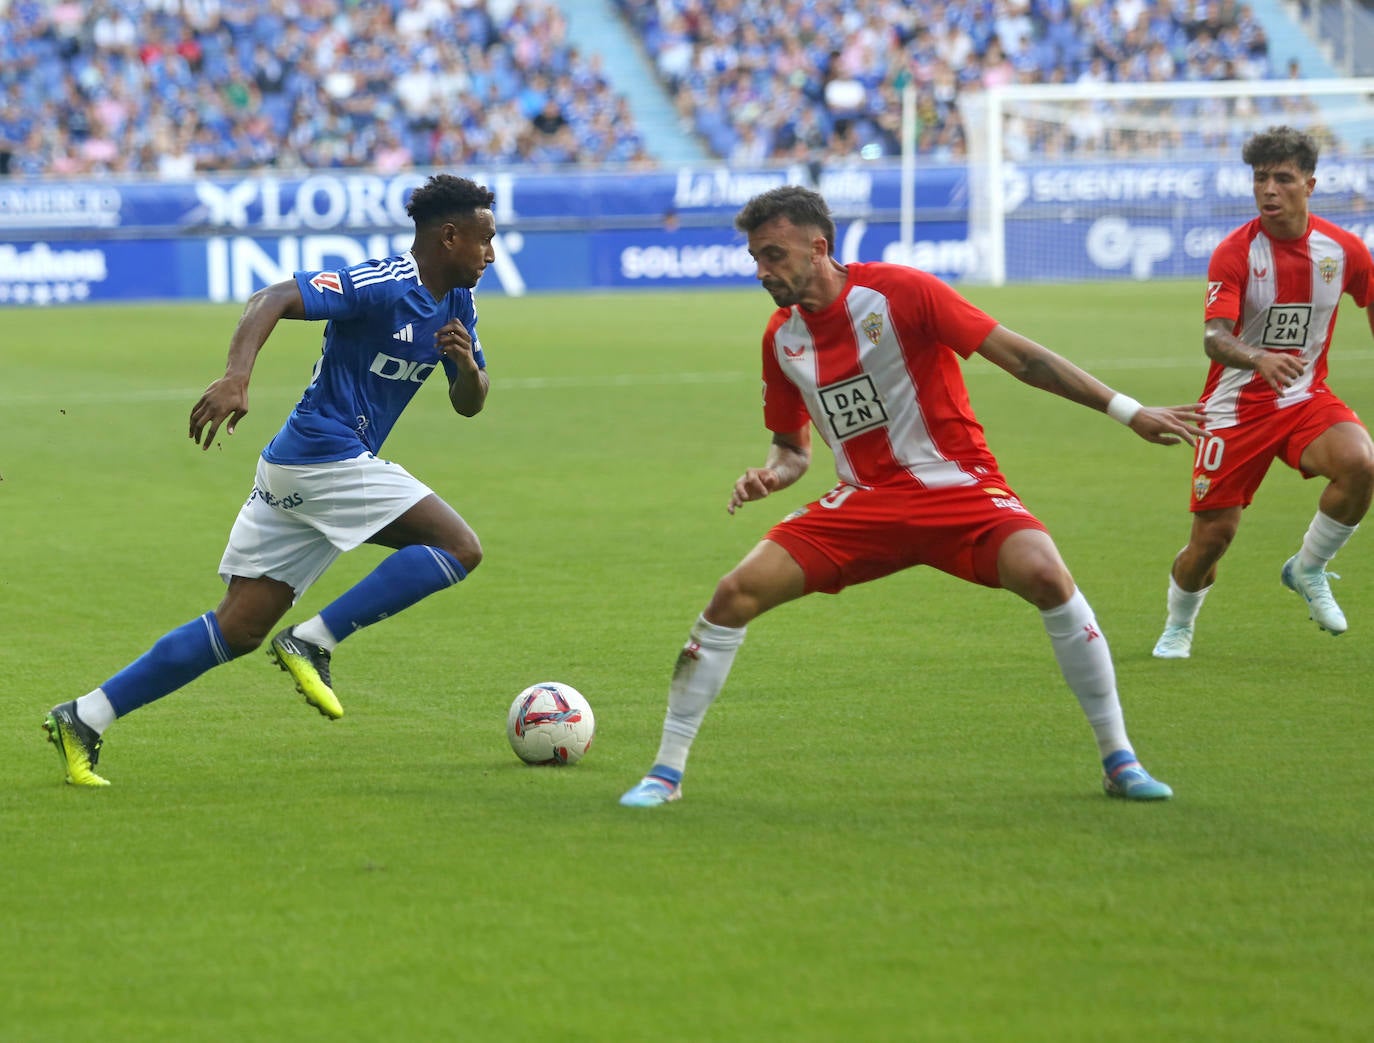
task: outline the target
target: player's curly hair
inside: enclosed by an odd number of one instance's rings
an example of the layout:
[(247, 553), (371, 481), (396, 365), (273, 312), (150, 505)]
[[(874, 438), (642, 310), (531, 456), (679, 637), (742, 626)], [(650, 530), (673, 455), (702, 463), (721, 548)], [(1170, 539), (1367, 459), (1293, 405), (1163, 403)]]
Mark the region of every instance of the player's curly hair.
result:
[(469, 179), (447, 174), (432, 175), (421, 187), (414, 190), (407, 204), (406, 211), (418, 228), (437, 223), (446, 219), (469, 217), (478, 209), (492, 209), (495, 197), (493, 192)]
[(1311, 135), (1286, 125), (1271, 127), (1248, 140), (1242, 150), (1242, 159), (1249, 167), (1269, 166), (1291, 161), (1297, 165), (1300, 171), (1309, 176), (1315, 172), (1319, 153), (1319, 145)]
[(737, 213), (734, 222), (736, 228), (747, 235), (766, 223), (779, 217), (784, 217), (791, 223), (799, 227), (815, 227), (825, 235), (829, 251), (833, 256), (836, 231), (828, 206), (823, 196), (813, 190), (801, 186), (789, 185), (769, 190), (753, 197)]

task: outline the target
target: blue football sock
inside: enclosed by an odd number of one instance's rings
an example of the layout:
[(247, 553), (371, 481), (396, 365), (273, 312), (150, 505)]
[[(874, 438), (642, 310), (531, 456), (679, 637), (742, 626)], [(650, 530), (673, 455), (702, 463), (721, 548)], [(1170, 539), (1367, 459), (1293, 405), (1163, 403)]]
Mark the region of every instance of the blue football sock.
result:
[(466, 577), (467, 571), (457, 559), (442, 549), (423, 545), (412, 545), (396, 551), (386, 558), (369, 574), (321, 611), (320, 617), (333, 635), (340, 641), (353, 632), (397, 613), (435, 592), (457, 583)]
[(101, 685), (117, 716), (121, 717), (184, 686), (206, 671), (235, 657), (225, 642), (214, 613), (206, 613), (163, 636), (143, 655)]

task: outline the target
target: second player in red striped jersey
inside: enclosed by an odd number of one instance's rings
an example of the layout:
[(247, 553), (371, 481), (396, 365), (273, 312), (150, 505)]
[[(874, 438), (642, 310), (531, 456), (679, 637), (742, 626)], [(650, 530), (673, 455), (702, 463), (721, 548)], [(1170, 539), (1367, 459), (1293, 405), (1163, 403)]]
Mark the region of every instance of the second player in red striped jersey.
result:
[(1374, 261), (1365, 242), (1309, 210), (1319, 150), (1312, 136), (1282, 125), (1253, 136), (1242, 149), (1242, 158), (1250, 167), (1258, 216), (1224, 238), (1211, 257), (1204, 308), (1203, 348), (1210, 361), (1202, 399), (1207, 434), (1197, 443), (1190, 495), (1192, 525), (1189, 541), (1171, 565), (1165, 627), (1153, 651), (1157, 658), (1188, 658), (1196, 619), (1217, 574), (1219, 563), (1237, 532), (1243, 513), (1276, 458), (1308, 478), (1325, 478), (1317, 510), (1299, 548), (1279, 569), (1280, 583), (1304, 597), (1311, 619), (1333, 635), (1347, 630), (1347, 620), (1331, 594), (1326, 564), (1345, 546), (1369, 508), (1374, 487), (1374, 444), (1359, 416), (1327, 386), (1329, 356), (1341, 297), (1348, 296), (1374, 320)]

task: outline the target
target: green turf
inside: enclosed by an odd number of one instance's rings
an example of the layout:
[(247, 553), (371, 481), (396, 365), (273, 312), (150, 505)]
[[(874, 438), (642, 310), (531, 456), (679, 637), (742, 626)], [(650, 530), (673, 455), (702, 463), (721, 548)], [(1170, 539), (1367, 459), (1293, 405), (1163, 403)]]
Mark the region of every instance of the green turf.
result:
[[(324, 722), (260, 653), (229, 664), (111, 729), (101, 767), (115, 785), (100, 792), (67, 788), (38, 724), (49, 705), (90, 690), (169, 629), (214, 606), (222, 591), (214, 569), (256, 456), (300, 391), (318, 350), (319, 326), (286, 323), (259, 358), (248, 419), (206, 454), (186, 438), (189, 406), (221, 368), (238, 307), (178, 306), (4, 311), (0, 359), (0, 868), (0, 1041), (479, 1041), (1240, 1041), (1363, 1040), (1374, 1015), (1370, 785), (1374, 536), (1361, 534), (1335, 563), (1351, 632), (1337, 640), (1319, 632), (1277, 577), (1313, 512), (1318, 487), (1277, 468), (1248, 515), (1204, 611), (1191, 661), (1153, 661), (1169, 561), (1186, 539), (1189, 449), (1150, 447), (1110, 420), (1023, 386), (976, 360), (966, 367), (973, 400), (1014, 488), (1049, 525), (1113, 644), (1129, 726), (1146, 763), (1178, 790), (1174, 803), (1136, 807), (1103, 798), (1089, 730), (1059, 677), (1035, 611), (1013, 598), (923, 571), (787, 606), (756, 622), (695, 749), (683, 803), (649, 813), (616, 806), (655, 752), (672, 659), (715, 582), (777, 518), (833, 482), (824, 452), (797, 488), (729, 517), (724, 509), (734, 477), (765, 455), (756, 367), (767, 296), (750, 292), (483, 299), (481, 328), (494, 384), (486, 412), (473, 421), (452, 415), (438, 387), (426, 387), (386, 449), (465, 514), (484, 540), (486, 561), (464, 584), (351, 639), (334, 658), (345, 719)], [(1195, 283), (968, 291), (977, 303), (1145, 402), (1188, 402), (1202, 386), (1200, 289)], [(550, 677), (576, 684), (598, 712), (597, 744), (575, 769), (527, 769), (506, 748), (504, 712), (521, 687)], [(1374, 410), (1374, 354), (1360, 313), (1347, 303), (1331, 382), (1357, 409)], [(304, 619), (380, 558), (367, 547), (343, 558), (292, 613)]]

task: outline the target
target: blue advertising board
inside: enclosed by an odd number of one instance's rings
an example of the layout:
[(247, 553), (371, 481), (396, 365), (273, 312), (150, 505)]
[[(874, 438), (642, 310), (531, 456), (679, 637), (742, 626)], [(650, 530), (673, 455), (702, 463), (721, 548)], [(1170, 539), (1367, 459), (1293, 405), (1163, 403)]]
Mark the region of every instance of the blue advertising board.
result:
[[(345, 267), (367, 258), (408, 250), (412, 233), (353, 235), (335, 232), (324, 235), (235, 236), (104, 240), (11, 242), (0, 244), (0, 304), (37, 304), (164, 299), (221, 301), (244, 300), (258, 288), (289, 277), (295, 271)], [(742, 236), (731, 228), (640, 229), (636, 230), (503, 232), (495, 240), (496, 260), (484, 277), (479, 293), (519, 296), (527, 293), (609, 289), (745, 286), (753, 284), (756, 272)], [(956, 281), (971, 262), (960, 224), (931, 225), (922, 234), (944, 238), (920, 240), (912, 251), (903, 251), (898, 224), (856, 221), (839, 224), (841, 259), (907, 261)]]
[[(184, 181), (0, 181), (0, 305), (151, 299), (237, 300), (300, 269), (332, 268), (409, 249), (413, 230), (404, 208), (409, 194), (428, 175), (319, 172), (293, 177), (259, 175)], [(740, 286), (752, 283), (755, 270), (732, 218), (743, 203), (762, 190), (788, 183), (811, 183), (811, 171), (799, 168), (752, 171), (712, 168), (640, 173), (472, 173), (494, 190), (497, 202), (497, 263), (483, 281), (482, 292), (514, 295), (602, 288)], [(1120, 164), (1009, 166), (1002, 187), (1006, 213), (1005, 258), (1011, 282), (1201, 277), (1215, 242), (1254, 213), (1249, 169), (1231, 164)], [(918, 167), (912, 180), (916, 221), (912, 243), (901, 243), (902, 172), (896, 166), (868, 165), (823, 171), (817, 184), (837, 217), (836, 255), (843, 261), (885, 260), (914, 265), (954, 282), (983, 270), (980, 244), (968, 225), (968, 172), (960, 165)], [(1324, 163), (1314, 208), (1374, 243), (1374, 222), (1362, 212), (1366, 188), (1374, 192), (1374, 164), (1361, 160)]]

